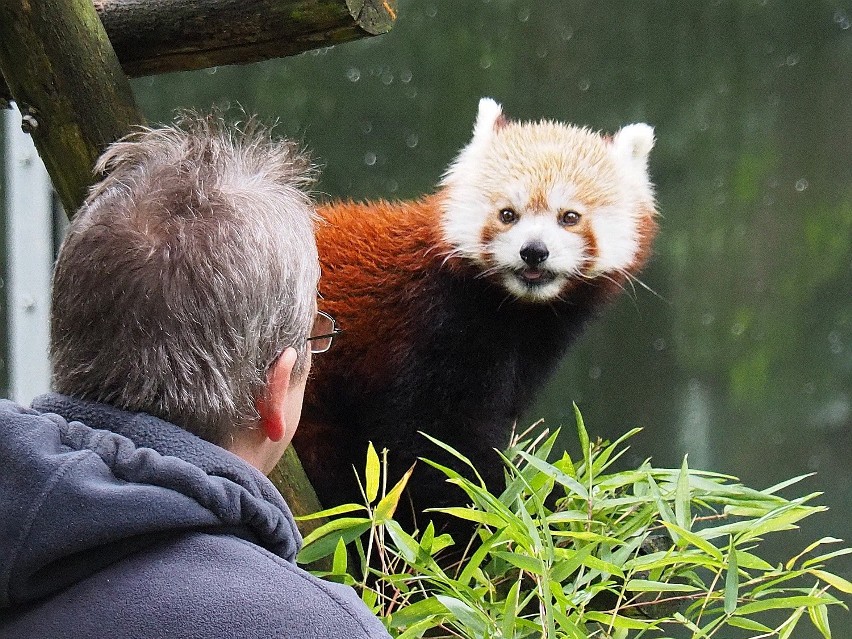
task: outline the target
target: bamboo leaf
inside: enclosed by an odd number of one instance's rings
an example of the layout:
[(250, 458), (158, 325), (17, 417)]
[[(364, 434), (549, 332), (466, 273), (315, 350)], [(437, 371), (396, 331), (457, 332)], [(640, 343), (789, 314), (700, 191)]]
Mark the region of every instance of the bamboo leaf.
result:
[(481, 612), (476, 610), (465, 602), (457, 598), (446, 595), (436, 595), (436, 599), (455, 617), (468, 628), (472, 630), (475, 636), (487, 636), (488, 620)]
[(391, 616), (391, 627), (396, 629), (403, 628), (408, 628), (415, 624), (421, 623), (427, 619), (433, 619), (437, 616), (447, 614), (447, 608), (436, 597), (430, 597), (405, 606)]
[(852, 548), (846, 548), (814, 557), (802, 563), (802, 567), (807, 568), (814, 565), (820, 564), (823, 562), (838, 556), (846, 555), (852, 553)]
[(414, 465), (412, 465), (397, 483), (379, 502), (376, 507), (374, 515), (376, 523), (380, 524), (384, 523), (393, 516), (403, 491), (414, 469)]
[(684, 456), (682, 466), (678, 476), (675, 497), (675, 519), (677, 523), (682, 529), (689, 530), (691, 526), (690, 497), (689, 469), (687, 462), (687, 456)]
[(347, 513), (358, 511), (367, 511), (366, 506), (357, 504), (344, 504), (339, 506), (307, 515), (299, 516), (293, 518), (297, 521), (306, 521), (323, 518), (328, 518)]
[(584, 424), (584, 421), (576, 402), (573, 405), (578, 435), (585, 464), (585, 469), (587, 474), (592, 475), (591, 453), (589, 436)]
[(757, 601), (743, 605), (737, 611), (739, 615), (746, 615), (767, 610), (784, 609), (822, 605), (826, 603), (824, 598), (812, 596), (791, 596)]
[(507, 596), (503, 609), (503, 618), (501, 623), (502, 631), (502, 637), (505, 639), (511, 639), (515, 637), (515, 622), (517, 617), (521, 580), (518, 580), (512, 585)]
[(366, 483), (366, 496), (368, 503), (373, 503), (378, 494), (380, 473), (380, 465), (379, 458), (372, 443), (373, 442), (369, 442), (367, 450), (366, 467), (365, 475)]
[(663, 521), (663, 525), (671, 532), (673, 537), (677, 534), (680, 547), (686, 545), (683, 542), (693, 545), (720, 562), (724, 559), (721, 551), (706, 540), (701, 537), (701, 532), (694, 533), (675, 524)]
[(638, 619), (630, 618), (619, 615), (614, 615), (610, 613), (603, 613), (592, 611), (587, 611), (585, 615), (587, 619), (601, 623), (607, 626), (611, 625), (614, 628), (621, 628), (641, 630), (647, 630), (655, 627), (655, 622), (651, 621), (643, 621)]
[(805, 555), (813, 550), (820, 545), (841, 542), (844, 540), (831, 537), (824, 537), (810, 544), (803, 550), (788, 561), (785, 565), (786, 570), (792, 570), (798, 560)]
[(771, 628), (749, 618), (735, 616), (727, 619), (727, 624), (731, 626), (748, 630), (752, 630), (764, 632), (773, 632)]
[(816, 473), (809, 473), (792, 478), (784, 481), (762, 491), (761, 492), (768, 495), (772, 495), (777, 492), (789, 486), (799, 482), (807, 478), (812, 477)]
[(527, 463), (546, 475), (554, 479), (554, 481), (567, 488), (584, 499), (588, 499), (589, 495), (588, 490), (579, 481), (563, 472), (545, 461), (521, 450), (520, 455)]
[(732, 538), (729, 546), (728, 563), (727, 561), (724, 594), (724, 610), (727, 615), (731, 615), (736, 609), (738, 601), (739, 589), (739, 579), (737, 559), (737, 552)]
[(525, 571), (541, 576), (545, 575), (545, 569), (542, 560), (538, 558), (511, 552), (497, 551), (492, 554)]
[(819, 606), (809, 607), (808, 612), (813, 625), (820, 631), (825, 639), (832, 639), (829, 623), (827, 605), (821, 605)]
[(623, 571), (617, 566), (609, 562), (607, 562), (593, 555), (589, 555), (583, 560), (583, 564), (593, 569), (598, 570), (604, 574), (615, 575), (623, 579), (624, 575)]
[(348, 554), (346, 550), (346, 545), (342, 537), (338, 539), (338, 540), (334, 553), (332, 567), (332, 572), (339, 575), (347, 573)]
[(396, 547), (403, 556), (407, 562), (413, 564), (417, 561), (418, 553), (420, 546), (415, 539), (407, 533), (394, 521), (389, 519), (384, 522), (385, 529), (393, 540)]
[(335, 519), (321, 526), (310, 533), (303, 541), (303, 545), (306, 547), (313, 543), (317, 540), (331, 533), (349, 528), (359, 527), (366, 523), (369, 524), (370, 520), (366, 518), (358, 518), (342, 517), (344, 518)]
[(429, 512), (438, 512), (448, 514), (454, 517), (465, 520), (483, 524), (496, 528), (505, 527), (508, 522), (502, 517), (495, 513), (471, 508), (457, 507), (428, 509)]
[(852, 594), (852, 582), (849, 581), (841, 577), (822, 570), (813, 569), (806, 571), (839, 590), (847, 594)]
[(627, 591), (638, 592), (694, 592), (700, 590), (698, 587), (685, 584), (672, 583), (639, 579), (631, 579), (626, 583), (625, 588)]
[(348, 543), (370, 529), (371, 524), (369, 519), (362, 519), (362, 524), (356, 524), (351, 521), (320, 538), (315, 539), (305, 545), (299, 553), (297, 557), (298, 564), (309, 564), (314, 562), (333, 553), (337, 546), (339, 539), (343, 539), (344, 543)]
[(479, 482), (481, 487), (485, 488), (485, 484), (481, 476), (475, 466), (468, 457), (465, 456), (452, 447), (422, 431), (417, 431), (423, 436), (433, 443), (464, 463), (466, 465), (473, 471)]
[(780, 627), (782, 631), (778, 634), (779, 639), (790, 639), (790, 638), (805, 610), (805, 606), (795, 610), (785, 623)]

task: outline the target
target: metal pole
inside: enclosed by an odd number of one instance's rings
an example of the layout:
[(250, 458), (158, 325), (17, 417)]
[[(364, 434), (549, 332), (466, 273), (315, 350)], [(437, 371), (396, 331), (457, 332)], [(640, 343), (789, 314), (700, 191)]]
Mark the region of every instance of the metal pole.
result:
[(5, 113), (6, 137), (6, 200), (7, 222), (9, 352), (9, 369), (10, 399), (26, 406), (36, 396), (49, 390), (50, 383), (49, 344), (49, 316), (51, 277), (53, 258), (53, 240), (52, 189), (48, 175), (29, 136), (21, 130), (21, 117), (17, 109), (6, 109)]

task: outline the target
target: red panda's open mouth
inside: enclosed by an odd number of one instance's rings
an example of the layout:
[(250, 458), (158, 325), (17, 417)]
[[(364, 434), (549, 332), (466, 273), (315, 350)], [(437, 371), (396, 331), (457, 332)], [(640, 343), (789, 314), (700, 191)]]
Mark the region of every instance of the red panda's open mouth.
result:
[(552, 271), (531, 267), (527, 267), (516, 272), (517, 276), (525, 283), (528, 285), (542, 285), (553, 281), (557, 277)]

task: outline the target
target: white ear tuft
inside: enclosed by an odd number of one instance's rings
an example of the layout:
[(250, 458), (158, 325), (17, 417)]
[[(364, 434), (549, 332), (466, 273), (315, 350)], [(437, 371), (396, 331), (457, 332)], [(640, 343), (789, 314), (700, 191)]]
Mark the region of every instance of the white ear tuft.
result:
[(482, 98), (479, 102), (478, 113), (474, 129), (474, 139), (485, 137), (489, 137), (494, 130), (498, 120), (502, 115), (502, 106), (490, 98)]
[(633, 160), (638, 159), (645, 160), (653, 147), (655, 141), (653, 128), (646, 124), (640, 123), (625, 126), (616, 133), (613, 139), (614, 150), (617, 155), (624, 158)]

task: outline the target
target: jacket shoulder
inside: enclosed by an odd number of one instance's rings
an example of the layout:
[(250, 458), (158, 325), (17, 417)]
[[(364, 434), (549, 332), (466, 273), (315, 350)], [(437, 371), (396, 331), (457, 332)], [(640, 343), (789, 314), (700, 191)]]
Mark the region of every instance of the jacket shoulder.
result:
[(203, 639), (267, 639), (271, 637), (347, 639), (389, 639), (387, 631), (351, 588), (324, 581), (254, 544), (231, 535), (191, 533), (177, 537), (110, 566), (17, 617), (6, 629), (0, 623), (0, 638), (32, 636), (110, 638), (169, 636)]

